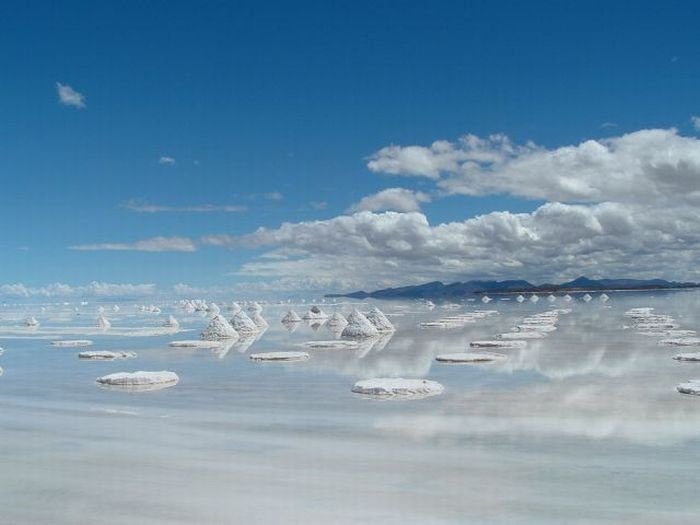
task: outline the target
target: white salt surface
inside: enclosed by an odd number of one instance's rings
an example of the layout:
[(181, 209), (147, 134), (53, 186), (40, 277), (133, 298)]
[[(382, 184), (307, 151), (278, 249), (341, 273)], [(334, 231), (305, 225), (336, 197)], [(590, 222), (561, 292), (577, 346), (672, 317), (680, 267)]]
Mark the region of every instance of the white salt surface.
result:
[(290, 362), (309, 360), (309, 354), (305, 352), (285, 351), (281, 351), (279, 352), (268, 352), (251, 354), (250, 359), (254, 361)]
[(354, 393), (383, 398), (421, 398), (443, 394), (444, 388), (439, 382), (422, 379), (386, 378), (373, 378), (359, 381), (355, 383), (352, 389)]
[(546, 337), (547, 334), (539, 332), (511, 332), (507, 333), (504, 333), (497, 336), (498, 338), (506, 340), (529, 339), (540, 339)]
[(527, 341), (517, 340), (478, 340), (470, 342), (470, 347), (477, 348), (525, 348), (527, 345)]
[(120, 352), (104, 351), (84, 351), (86, 352), (81, 352), (77, 355), (80, 359), (93, 360), (110, 360), (123, 359), (136, 358), (137, 356), (136, 352), (124, 351)]
[(137, 371), (135, 372), (120, 372), (111, 374), (97, 378), (96, 382), (104, 387), (136, 391), (154, 390), (173, 386), (178, 383), (179, 378), (176, 373), (169, 371)]
[(93, 341), (89, 340), (58, 340), (50, 342), (52, 346), (61, 347), (80, 347), (89, 346), (93, 345)]
[(491, 352), (464, 352), (460, 353), (438, 354), (435, 361), (447, 363), (462, 363), (466, 364), (473, 363), (488, 363), (505, 360), (507, 356), (503, 354)]

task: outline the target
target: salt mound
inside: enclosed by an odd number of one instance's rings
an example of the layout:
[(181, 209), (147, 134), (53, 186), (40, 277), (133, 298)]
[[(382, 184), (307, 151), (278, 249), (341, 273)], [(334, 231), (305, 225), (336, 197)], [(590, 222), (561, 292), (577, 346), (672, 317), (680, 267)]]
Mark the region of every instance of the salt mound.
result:
[(551, 324), (521, 324), (514, 327), (513, 331), (518, 332), (552, 332), (557, 330), (557, 327)]
[(295, 346), (297, 346), (312, 349), (318, 349), (322, 350), (329, 349), (356, 349), (359, 345), (359, 343), (355, 341), (332, 340), (328, 341), (309, 341), (304, 343), (300, 343)]
[(363, 314), (356, 309), (354, 309), (347, 319), (348, 323), (341, 334), (341, 337), (348, 338), (363, 338), (376, 336), (379, 333), (377, 329)]
[(230, 309), (230, 310), (234, 315), (241, 311), (242, 309), (240, 305), (236, 302), (234, 301), (231, 306)]
[(189, 301), (184, 304), (183, 309), (184, 309), (186, 313), (194, 313), (196, 310), (195, 306), (190, 302)]
[(285, 352), (271, 352), (251, 354), (249, 359), (256, 361), (281, 361), (285, 362), (304, 361), (309, 359), (309, 354), (305, 352), (283, 351)]
[(683, 361), (688, 361), (695, 362), (700, 361), (700, 352), (697, 352), (693, 353), (681, 353), (674, 356), (673, 357), (674, 360)]
[(257, 328), (261, 330), (266, 329), (270, 326), (269, 325), (265, 319), (261, 315), (260, 311), (254, 310), (251, 319), (253, 321)]
[(338, 312), (334, 312), (329, 318), (326, 325), (333, 327), (334, 326), (343, 326), (347, 325), (348, 321), (342, 314)]
[(122, 372), (111, 374), (97, 378), (96, 382), (105, 387), (110, 387), (128, 390), (152, 390), (174, 386), (178, 383), (179, 378), (176, 373), (168, 371), (158, 371), (154, 372), (146, 371), (131, 372), (133, 373)]
[(217, 313), (212, 319), (207, 327), (201, 334), (201, 338), (205, 340), (210, 340), (231, 339), (236, 340), (239, 338), (239, 334), (223, 316)]
[(688, 382), (682, 383), (676, 386), (676, 388), (679, 393), (691, 395), (700, 395), (700, 380), (689, 380)]
[(317, 306), (313, 306), (304, 314), (303, 319), (314, 320), (326, 319), (328, 316)]
[(258, 303), (257, 302), (253, 302), (248, 308), (249, 312), (254, 312), (252, 313), (258, 312), (256, 313), (261, 313), (263, 310), (262, 306)]
[(599, 300), (602, 302), (606, 302), (609, 300), (609, 296), (605, 293), (603, 293), (599, 296)]
[(99, 306), (97, 310), (98, 315), (99, 314), (103, 314), (105, 311), (105, 310), (104, 306)]
[(90, 340), (57, 340), (51, 342), (51, 346), (62, 347), (78, 347), (91, 346), (94, 342)]
[(429, 301), (429, 300), (425, 302), (425, 306), (430, 310), (434, 309), (435, 308), (435, 304), (431, 301)]
[(509, 333), (504, 333), (497, 336), (497, 338), (502, 339), (508, 340), (527, 339), (538, 339), (546, 337), (546, 334), (541, 332), (511, 332)]
[(367, 320), (375, 327), (378, 332), (391, 332), (395, 331), (395, 327), (393, 325), (383, 313), (382, 311), (375, 306), (370, 311), (366, 316)]
[(173, 341), (169, 343), (169, 347), (180, 348), (218, 348), (223, 344), (219, 341), (209, 340), (181, 340), (179, 341)]
[(30, 327), (38, 327), (40, 323), (38, 321), (35, 317), (30, 317), (24, 320), (26, 321), (24, 322), (25, 326)]
[(670, 338), (668, 339), (664, 339), (659, 341), (659, 345), (682, 346), (700, 346), (700, 338)]
[(503, 354), (491, 352), (467, 352), (465, 353), (457, 353), (443, 354), (436, 356), (436, 361), (448, 363), (484, 363), (504, 360), (508, 357)]
[(180, 323), (171, 315), (169, 315), (167, 320), (164, 322), (163, 326), (169, 328), (179, 329), (180, 327)]
[(387, 378), (375, 378), (356, 382), (352, 389), (352, 392), (365, 395), (387, 398), (394, 398), (398, 397), (407, 398), (422, 398), (442, 394), (444, 388), (441, 384), (434, 381), (419, 379)]
[(568, 302), (572, 301), (572, 296), (568, 293), (563, 297), (564, 301)]
[(107, 329), (111, 327), (111, 323), (102, 315), (97, 316), (96, 326), (99, 328), (103, 329)]
[(527, 342), (522, 340), (480, 340), (470, 342), (470, 347), (477, 348), (523, 348), (527, 346)]
[(258, 328), (251, 318), (241, 309), (240, 311), (233, 316), (230, 323), (233, 328), (241, 335), (246, 334), (250, 334), (258, 332)]
[(207, 308), (207, 312), (213, 316), (217, 316), (220, 312), (220, 308), (216, 303), (212, 302)]
[(285, 324), (288, 323), (297, 323), (302, 321), (302, 320), (297, 313), (293, 310), (289, 310), (286, 315), (282, 318), (281, 322)]
[(592, 300), (592, 296), (589, 296), (591, 295), (587, 293), (581, 298), (586, 302), (590, 302)]
[(93, 351), (88, 351), (84, 352), (80, 352), (77, 356), (81, 359), (102, 360), (110, 360), (121, 359), (136, 358), (137, 354), (134, 352), (129, 352)]
[(490, 296), (485, 295), (483, 297), (482, 295), (481, 301), (485, 304), (487, 304), (493, 300), (489, 297)]
[(530, 301), (533, 303), (537, 303), (539, 301), (539, 297), (535, 294), (534, 294), (530, 297)]
[(556, 297), (552, 294), (548, 295), (547, 299), (549, 302), (553, 302), (556, 301)]
[(523, 295), (519, 295), (516, 297), (516, 301), (520, 303), (524, 302), (525, 301), (525, 297)]
[(112, 308), (112, 310), (114, 313), (118, 313), (120, 311), (120, 307), (118, 305), (114, 305)]

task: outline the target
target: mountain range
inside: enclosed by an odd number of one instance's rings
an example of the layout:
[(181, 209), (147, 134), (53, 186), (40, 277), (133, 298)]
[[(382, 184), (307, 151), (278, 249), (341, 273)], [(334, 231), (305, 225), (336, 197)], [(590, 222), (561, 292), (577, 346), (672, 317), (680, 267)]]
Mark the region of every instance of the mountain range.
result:
[(366, 298), (385, 299), (451, 299), (465, 297), (475, 294), (543, 293), (624, 290), (663, 290), (697, 288), (700, 284), (689, 282), (678, 282), (659, 279), (642, 280), (636, 279), (590, 279), (582, 276), (571, 281), (559, 284), (546, 284), (536, 285), (524, 280), (487, 281), (477, 280), (447, 284), (437, 281), (429, 282), (424, 284), (377, 290), (372, 292), (360, 291), (344, 294), (329, 294), (325, 297), (348, 297), (362, 299)]

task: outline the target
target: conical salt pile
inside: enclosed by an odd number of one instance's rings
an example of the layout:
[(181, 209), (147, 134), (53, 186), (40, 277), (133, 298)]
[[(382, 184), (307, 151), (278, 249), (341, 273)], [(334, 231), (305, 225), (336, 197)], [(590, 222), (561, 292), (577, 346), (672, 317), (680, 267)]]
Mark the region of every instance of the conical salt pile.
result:
[(219, 314), (220, 310), (219, 306), (215, 303), (210, 303), (207, 309), (207, 310), (210, 315), (214, 316)]
[(519, 295), (516, 297), (516, 301), (520, 303), (524, 302), (525, 301), (525, 297), (523, 295)]
[(230, 309), (231, 311), (234, 315), (236, 314), (242, 310), (241, 306), (236, 302), (234, 301), (231, 305)]
[(102, 315), (97, 316), (97, 321), (96, 323), (97, 327), (103, 329), (107, 329), (111, 327), (111, 323)]
[(377, 330), (379, 332), (391, 332), (395, 331), (393, 324), (389, 321), (382, 311), (375, 306), (370, 311), (366, 316), (366, 317), (370, 322)]
[(184, 309), (186, 313), (194, 313), (196, 309), (192, 302), (188, 301), (184, 304), (183, 309)]
[(327, 322), (327, 326), (346, 326), (348, 323), (347, 319), (339, 312), (334, 312), (330, 317)]
[(301, 318), (299, 316), (294, 310), (289, 310), (287, 314), (282, 318), (281, 322), (285, 324), (290, 323), (296, 323), (301, 322)]
[(212, 319), (207, 327), (201, 334), (201, 338), (205, 340), (217, 340), (221, 339), (236, 340), (239, 338), (239, 334), (223, 316), (217, 313)]
[(251, 312), (256, 312), (261, 313), (263, 309), (261, 305), (259, 303), (255, 302), (254, 302), (249, 306), (248, 311)]
[(304, 315), (304, 319), (314, 319), (312, 320), (321, 319), (326, 319), (328, 316), (317, 306), (312, 306)]
[(169, 328), (180, 328), (180, 323), (171, 315), (169, 315), (168, 319), (164, 322), (163, 326)]
[(269, 327), (269, 325), (265, 319), (264, 319), (259, 311), (254, 311), (250, 317), (258, 329), (263, 330)]
[(231, 325), (240, 335), (256, 333), (258, 330), (258, 328), (251, 318), (242, 310), (235, 314), (231, 320)]
[(379, 332), (369, 320), (360, 312), (355, 308), (347, 318), (348, 324), (341, 333), (341, 337), (348, 338), (363, 338), (377, 336)]
[(37, 327), (40, 325), (39, 324), (38, 320), (34, 317), (30, 317), (25, 320), (25, 326), (30, 327)]
[(114, 305), (112, 308), (112, 309), (114, 313), (118, 313), (120, 311), (120, 307), (118, 305)]

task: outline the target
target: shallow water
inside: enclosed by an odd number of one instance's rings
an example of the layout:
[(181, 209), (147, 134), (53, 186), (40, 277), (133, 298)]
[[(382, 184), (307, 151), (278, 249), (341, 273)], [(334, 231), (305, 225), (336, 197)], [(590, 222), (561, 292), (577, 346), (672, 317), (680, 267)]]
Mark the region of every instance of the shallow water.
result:
[[(684, 330), (700, 327), (700, 293), (612, 294), (609, 303), (494, 301), (486, 306), (467, 302), (458, 310), (428, 310), (417, 303), (377, 303), (391, 318), (398, 330), (388, 342), (354, 350), (308, 350), (309, 361), (290, 363), (250, 362), (250, 352), (301, 350), (295, 343), (334, 338), (325, 326), (315, 330), (303, 323), (291, 334), (279, 322), (287, 307), (266, 306), (264, 314), (271, 328), (253, 345), (236, 344), (227, 352), (167, 347), (169, 340), (196, 338), (207, 320), (164, 305), (162, 315), (140, 313), (125, 305), (119, 314), (106, 313), (116, 330), (155, 328), (172, 312), (186, 330), (177, 334), (127, 337), (87, 331), (95, 344), (88, 349), (137, 351), (136, 360), (86, 363), (76, 357), (83, 348), (56, 348), (48, 344), (58, 332), (65, 339), (85, 334), (97, 315), (74, 316), (71, 308), (53, 306), (43, 314), (31, 311), (43, 324), (34, 333), (19, 326), (26, 308), (4, 307), (0, 312), (0, 344), (7, 351), (0, 358), (0, 505), (3, 523), (21, 524), (326, 523), (518, 523), (695, 523), (700, 507), (695, 488), (700, 450), (700, 398), (677, 394), (675, 384), (700, 376), (700, 363), (679, 363), (670, 357), (686, 349), (658, 346), (658, 338), (636, 334), (622, 315), (629, 307), (650, 306), (677, 318)], [(542, 340), (530, 340), (526, 349), (497, 349), (510, 357), (504, 362), (479, 365), (436, 364), (436, 354), (466, 351), (470, 340), (490, 338), (513, 327), (526, 315), (554, 307), (572, 307), (573, 313), (561, 317), (558, 330)], [(355, 380), (383, 376), (428, 378), (446, 386), (442, 396), (410, 401), (384, 401), (361, 398), (350, 391)], [(93, 382), (98, 375), (133, 370), (173, 370), (181, 376), (178, 386), (154, 392), (128, 393), (101, 389)], [(497, 309), (501, 314), (459, 328), (419, 329), (417, 323), (476, 309)], [(348, 314), (349, 304), (337, 308)]]

